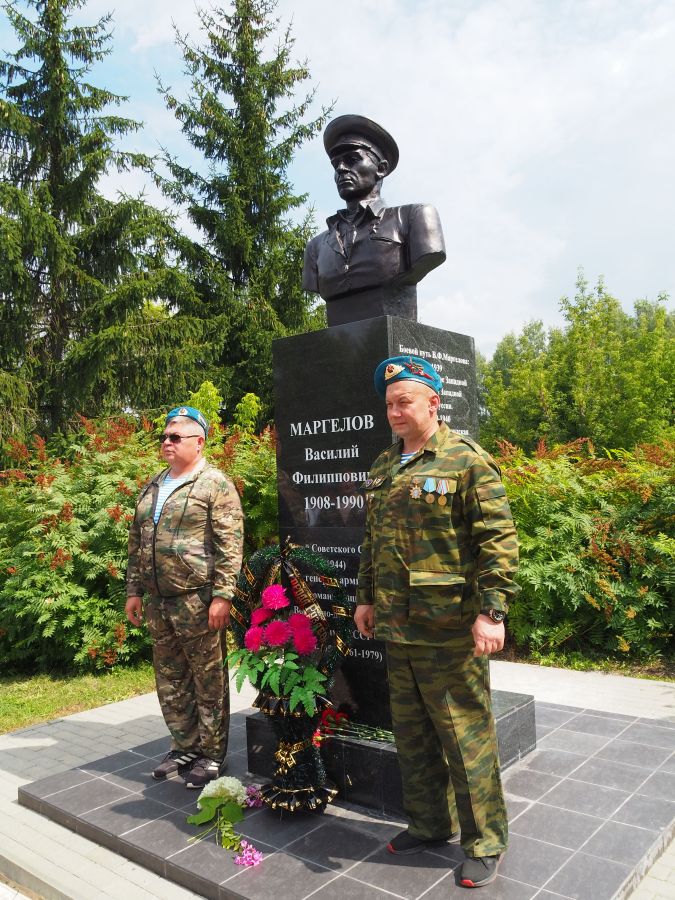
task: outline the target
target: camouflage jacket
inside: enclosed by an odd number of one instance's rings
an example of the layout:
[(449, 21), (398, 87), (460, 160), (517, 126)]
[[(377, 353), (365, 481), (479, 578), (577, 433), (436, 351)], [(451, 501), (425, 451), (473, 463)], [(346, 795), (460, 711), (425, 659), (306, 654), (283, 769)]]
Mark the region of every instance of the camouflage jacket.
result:
[(231, 597), (234, 593), (235, 581), (241, 566), (243, 537), (243, 515), (240, 500), (232, 481), (218, 469), (208, 463), (177, 487), (166, 499), (157, 526), (153, 520), (159, 486), (169, 470), (164, 470), (150, 480), (140, 493), (129, 535), (129, 557), (127, 575), (127, 596), (141, 596), (146, 592), (154, 596), (173, 597), (210, 587), (211, 596)]
[(380, 640), (441, 646), (462, 628), (470, 628), (482, 607), (508, 611), (508, 602), (519, 590), (513, 580), (518, 560), (517, 536), (499, 469), (490, 455), (470, 439), (455, 434), (443, 422), (424, 447), (402, 467), (400, 463), (401, 443), (395, 444), (377, 458), (364, 485), (367, 507), (366, 532), (362, 549), (357, 595), (358, 604), (375, 604), (375, 636)]

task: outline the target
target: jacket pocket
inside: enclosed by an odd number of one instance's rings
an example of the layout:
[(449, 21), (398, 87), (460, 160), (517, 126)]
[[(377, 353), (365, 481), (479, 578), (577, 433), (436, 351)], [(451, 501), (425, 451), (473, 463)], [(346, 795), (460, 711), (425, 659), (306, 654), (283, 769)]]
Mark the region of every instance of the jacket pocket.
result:
[(475, 490), (484, 524), (488, 528), (500, 528), (511, 524), (512, 516), (504, 485), (500, 483), (492, 484), (478, 485)]
[(410, 590), (409, 595), (409, 623), (428, 626), (432, 625), (440, 629), (451, 629), (460, 627), (462, 620), (462, 603), (465, 584), (465, 577), (460, 574), (437, 571), (422, 571), (410, 570), (409, 575)]

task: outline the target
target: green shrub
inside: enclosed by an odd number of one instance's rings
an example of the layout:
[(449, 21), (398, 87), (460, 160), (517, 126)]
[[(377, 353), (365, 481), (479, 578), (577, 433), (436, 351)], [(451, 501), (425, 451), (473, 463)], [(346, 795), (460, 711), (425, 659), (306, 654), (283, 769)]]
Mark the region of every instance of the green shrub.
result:
[(619, 451), (598, 455), (588, 441), (581, 440), (549, 450), (542, 444), (531, 459), (509, 444), (502, 444), (500, 461), (521, 544), (521, 564), (517, 579), (522, 589), (508, 619), (517, 647), (541, 653), (563, 647), (566, 651), (578, 649), (636, 659), (673, 654), (675, 575), (675, 442), (639, 446), (633, 452)]
[(157, 467), (156, 443), (144, 429), (138, 430), (135, 421), (122, 418), (99, 424), (83, 419), (81, 431), (71, 435), (67, 458), (53, 456), (40, 438), (34, 438), (34, 449), (15, 443), (12, 448), (17, 468), (4, 472), (0, 510), (0, 655), (3, 667), (100, 669), (136, 659), (147, 654), (148, 640), (144, 630), (130, 627), (124, 613), (127, 532), (139, 488)]
[[(41, 438), (34, 438), (32, 448), (13, 440), (4, 445), (15, 467), (0, 473), (0, 671), (19, 669), (41, 670), (62, 669), (98, 670), (135, 661), (148, 655), (149, 641), (145, 628), (133, 628), (124, 614), (128, 527), (140, 487), (162, 466), (152, 422), (139, 427), (135, 419), (124, 417), (98, 422), (82, 419), (81, 429), (47, 446)], [(215, 430), (207, 444), (207, 456), (231, 476), (240, 491), (246, 516), (245, 538), (247, 554), (274, 540), (277, 532), (275, 444), (270, 429), (257, 436), (235, 424), (229, 432)]]

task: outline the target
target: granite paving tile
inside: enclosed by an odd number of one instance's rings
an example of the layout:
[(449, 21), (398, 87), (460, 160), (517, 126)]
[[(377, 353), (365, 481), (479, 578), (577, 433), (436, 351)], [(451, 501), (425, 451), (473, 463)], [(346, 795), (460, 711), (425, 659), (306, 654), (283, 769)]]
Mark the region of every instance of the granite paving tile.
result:
[(89, 781), (96, 777), (93, 774), (85, 772), (79, 769), (72, 769), (40, 779), (40, 781), (24, 786), (23, 790), (33, 796), (40, 798), (44, 798), (50, 795)]
[(590, 709), (584, 709), (584, 714), (602, 718), (609, 718), (628, 723), (636, 722), (639, 721), (638, 717), (634, 715), (617, 713), (618, 712)]
[(628, 792), (602, 786), (566, 779), (548, 793), (542, 802), (549, 806), (558, 807), (600, 817), (610, 817), (629, 796)]
[(516, 834), (509, 838), (509, 848), (501, 862), (499, 871), (501, 875), (515, 881), (540, 887), (571, 857), (573, 851), (555, 845)]
[(163, 860), (191, 846), (188, 840), (197, 836), (200, 830), (197, 826), (187, 824), (185, 814), (181, 812), (172, 812), (165, 816), (146, 823), (126, 832), (121, 839), (121, 846), (123, 855), (142, 863), (144, 859), (138, 857), (138, 850), (145, 854), (151, 854)]
[(675, 773), (663, 771), (658, 771), (649, 777), (639, 788), (637, 794), (658, 798), (664, 800), (675, 801)]
[(552, 727), (559, 727), (574, 718), (578, 713), (577, 709), (571, 709), (567, 710), (555, 707), (551, 707), (541, 704), (536, 704), (536, 722), (537, 726)]
[(629, 866), (606, 860), (601, 862), (595, 857), (578, 853), (545, 884), (548, 890), (576, 900), (611, 900), (632, 871)]
[(537, 744), (537, 750), (556, 750), (569, 752), (587, 756), (591, 755), (607, 745), (609, 739), (605, 736), (572, 731), (563, 727), (557, 729), (546, 736)]
[(372, 885), (368, 885), (351, 878), (347, 875), (340, 875), (311, 895), (312, 899), (321, 900), (392, 900), (392, 898), (401, 898), (401, 895), (387, 891), (380, 890)]
[(234, 891), (250, 900), (270, 900), (280, 895), (280, 885), (292, 886), (293, 897), (299, 900), (326, 884), (335, 877), (334, 871), (321, 866), (317, 863), (301, 859), (286, 853), (276, 852), (266, 856), (261, 864), (244, 871), (240, 870), (238, 874), (228, 879), (220, 886), (224, 889)]
[(135, 764), (139, 762), (138, 756), (134, 753), (130, 751), (123, 751), (87, 763), (80, 766), (82, 770), (96, 774), (107, 774), (117, 772), (122, 769)]
[[(506, 878), (499, 874), (495, 881), (479, 890), (479, 900), (529, 900), (538, 895), (539, 888)], [(459, 884), (460, 872), (456, 870), (424, 894), (422, 900), (445, 900), (449, 897), (459, 900), (467, 897), (467, 889)], [(347, 900), (346, 895), (341, 900)]]
[(516, 798), (506, 793), (505, 799), (508, 821), (512, 822), (516, 819), (527, 809), (531, 808), (533, 804), (528, 800)]
[(408, 900), (414, 900), (448, 872), (457, 863), (427, 851), (413, 856), (395, 857), (385, 849), (381, 849), (349, 870), (350, 877), (400, 895)]
[(631, 793), (639, 788), (646, 781), (647, 773), (642, 769), (617, 762), (598, 759), (590, 759), (577, 769), (570, 777), (574, 780), (615, 788)]
[(652, 771), (666, 761), (672, 752), (664, 748), (654, 747), (634, 743), (617, 738), (611, 741), (597, 751), (596, 756), (603, 759), (611, 760), (652, 770)]
[(172, 808), (162, 803), (136, 795), (130, 795), (94, 809), (79, 816), (81, 820), (109, 834), (119, 836), (141, 825), (163, 817), (173, 812)]
[(529, 771), (524, 768), (518, 768), (517, 770), (506, 773), (503, 782), (505, 792), (519, 797), (534, 801), (539, 799), (550, 790), (561, 782), (561, 777), (534, 771)]
[(638, 795), (634, 795), (629, 799), (611, 816), (612, 820), (634, 825), (648, 829), (654, 829), (663, 830), (669, 827), (675, 819), (675, 803), (669, 801)]
[(170, 738), (168, 736), (154, 739), (135, 747), (131, 748), (131, 752), (137, 753), (142, 756), (154, 759), (156, 757), (165, 755), (170, 749)]
[(621, 736), (622, 740), (635, 742), (635, 743), (672, 750), (675, 750), (675, 730), (670, 728), (643, 722), (630, 725)]
[(579, 732), (609, 737), (614, 737), (623, 732), (628, 728), (633, 727), (625, 721), (586, 714), (580, 714), (566, 723), (566, 729)]
[(327, 868), (344, 871), (373, 852), (382, 847), (381, 841), (360, 831), (346, 823), (332, 822), (329, 827), (315, 829), (302, 837), (285, 846), (285, 851), (301, 858), (316, 862)]
[(607, 821), (600, 828), (586, 843), (582, 848), (583, 853), (612, 860), (623, 864), (634, 865), (638, 863), (658, 838), (658, 832), (636, 827), (615, 821)]
[(671, 772), (675, 772), (675, 752), (670, 757), (665, 760), (660, 767), (661, 770)]
[(579, 754), (566, 752), (561, 750), (535, 750), (525, 758), (524, 763), (525, 768), (553, 775), (564, 776), (568, 775), (586, 761), (586, 757)]
[(510, 833), (532, 838), (544, 838), (548, 842), (567, 849), (576, 850), (601, 826), (603, 820), (596, 817), (561, 809), (554, 812), (548, 807), (535, 803), (510, 826)]
[(128, 790), (96, 778), (52, 795), (42, 801), (64, 812), (78, 816), (95, 809), (115, 800), (134, 797)]
[(197, 807), (195, 792), (186, 789), (184, 780), (178, 777), (174, 777), (158, 782), (152, 782), (140, 791), (140, 795), (175, 808), (196, 813)]
[(257, 846), (258, 841), (262, 841), (274, 847), (280, 848), (311, 832), (325, 828), (330, 819), (324, 815), (303, 812), (294, 814), (263, 808), (253, 813), (249, 813), (238, 826), (239, 833), (248, 838)]
[[(669, 728), (675, 730), (675, 719), (667, 719), (661, 718), (656, 721), (659, 727)], [(637, 721), (640, 724), (656, 724), (654, 719), (640, 717)]]

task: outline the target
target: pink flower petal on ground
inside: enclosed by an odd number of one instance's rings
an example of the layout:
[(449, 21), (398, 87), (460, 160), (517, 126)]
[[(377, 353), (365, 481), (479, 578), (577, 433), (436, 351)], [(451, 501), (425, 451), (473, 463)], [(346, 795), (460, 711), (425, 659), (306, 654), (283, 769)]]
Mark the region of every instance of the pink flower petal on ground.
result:
[(260, 607), (252, 611), (251, 620), (251, 625), (256, 626), (261, 625), (268, 621), (273, 617), (273, 610), (262, 607)]
[(291, 627), (284, 621), (276, 620), (269, 623), (264, 630), (264, 639), (270, 647), (281, 647), (287, 644), (292, 634)]
[(264, 589), (261, 596), (263, 606), (269, 609), (275, 610), (284, 608), (290, 605), (290, 602), (283, 587), (277, 584), (273, 584)]

